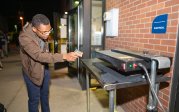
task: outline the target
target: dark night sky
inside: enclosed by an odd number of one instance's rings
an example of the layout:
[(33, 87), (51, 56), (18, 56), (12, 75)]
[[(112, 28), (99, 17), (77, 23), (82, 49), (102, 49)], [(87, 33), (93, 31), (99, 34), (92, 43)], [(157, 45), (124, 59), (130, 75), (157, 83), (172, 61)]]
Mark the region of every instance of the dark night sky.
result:
[(5, 1), (1, 2), (0, 11), (0, 16), (3, 16), (6, 20), (8, 24), (8, 27), (14, 26), (12, 25), (16, 23), (18, 24), (20, 22), (19, 17), (20, 14), (24, 15), (24, 22), (29, 21), (30, 21), (33, 16), (34, 15), (38, 13), (42, 13), (49, 17), (51, 20), (52, 21), (53, 16), (52, 16), (54, 11), (62, 15), (65, 12), (63, 11), (67, 11), (67, 1), (69, 0), (3, 0)]

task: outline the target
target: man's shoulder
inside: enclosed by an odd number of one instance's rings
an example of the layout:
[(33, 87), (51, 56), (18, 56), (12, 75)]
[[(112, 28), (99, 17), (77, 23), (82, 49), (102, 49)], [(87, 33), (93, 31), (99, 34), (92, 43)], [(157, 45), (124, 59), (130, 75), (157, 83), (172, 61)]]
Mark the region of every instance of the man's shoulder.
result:
[(19, 34), (19, 39), (25, 38), (29, 38), (30, 40), (30, 36), (31, 37), (29, 33), (24, 31), (21, 31)]
[(21, 33), (20, 31), (19, 38), (19, 42), (22, 43), (35, 43), (33, 44), (38, 45), (38, 40), (36, 40), (36, 39), (33, 35), (23, 31)]

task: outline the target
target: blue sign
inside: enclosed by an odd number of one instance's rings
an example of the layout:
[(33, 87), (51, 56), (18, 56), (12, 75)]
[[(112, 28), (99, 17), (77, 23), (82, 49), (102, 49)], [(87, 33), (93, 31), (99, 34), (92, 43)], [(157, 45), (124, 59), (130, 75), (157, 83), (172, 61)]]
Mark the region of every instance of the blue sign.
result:
[(164, 15), (160, 15), (154, 18), (156, 19), (153, 20), (152, 27), (152, 33), (156, 33), (161, 34), (162, 33), (166, 33), (167, 26), (168, 14), (162, 14)]

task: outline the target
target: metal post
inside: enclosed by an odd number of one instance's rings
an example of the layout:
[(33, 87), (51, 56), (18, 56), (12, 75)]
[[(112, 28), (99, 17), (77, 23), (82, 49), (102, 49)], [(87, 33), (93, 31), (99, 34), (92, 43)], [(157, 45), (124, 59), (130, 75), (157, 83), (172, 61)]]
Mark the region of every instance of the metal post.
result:
[(116, 95), (117, 93), (116, 92), (117, 90), (115, 88), (114, 93), (114, 112), (117, 112), (117, 105), (116, 107), (117, 103), (116, 105), (117, 101)]
[(90, 112), (90, 85), (89, 87), (90, 84), (89, 79), (89, 75), (90, 75), (86, 69), (86, 81), (87, 95), (87, 112)]
[[(78, 5), (78, 9), (77, 18), (78, 24), (77, 31), (78, 29), (77, 39), (78, 43), (77, 41), (77, 49), (79, 50), (80, 43), (79, 38), (80, 40), (80, 18), (79, 20), (80, 16), (80, 7)], [(78, 79), (79, 81), (80, 69), (80, 61), (78, 57), (77, 62), (77, 71)]]
[(109, 93), (109, 112), (115, 112), (116, 110), (116, 89), (112, 90), (110, 90)]
[[(155, 86), (155, 91), (158, 96), (159, 88), (160, 83), (156, 83)], [(157, 108), (158, 103), (156, 98), (154, 98), (154, 106)]]
[[(152, 60), (151, 67), (151, 76), (150, 77), (151, 81), (151, 85), (149, 86), (152, 86), (154, 89), (156, 93), (157, 93), (159, 85), (156, 85), (156, 79), (157, 71), (156, 73), (157, 64), (155, 60)], [(155, 97), (152, 93), (152, 91), (153, 90), (149, 89), (149, 101), (147, 107), (147, 108), (149, 112), (155, 112), (157, 108), (156, 109), (157, 105), (157, 101)]]

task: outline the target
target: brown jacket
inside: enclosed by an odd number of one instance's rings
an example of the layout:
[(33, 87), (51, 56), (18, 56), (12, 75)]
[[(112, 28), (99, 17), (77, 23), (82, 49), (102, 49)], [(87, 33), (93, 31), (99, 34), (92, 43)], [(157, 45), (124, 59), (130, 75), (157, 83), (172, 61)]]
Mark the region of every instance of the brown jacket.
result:
[(40, 48), (40, 43), (38, 43), (42, 40), (32, 31), (32, 25), (30, 24), (26, 25), (25, 25), (23, 30), (20, 34), (19, 36), (20, 50), (20, 54), (22, 62), (22, 68), (24, 72), (28, 75), (31, 81), (35, 84), (39, 86), (41, 86), (44, 76), (44, 64), (47, 63), (52, 63), (61, 62), (63, 61), (62, 56), (62, 54), (54, 53), (56, 54), (49, 53), (48, 47), (48, 43), (46, 42), (45, 41), (45, 45), (44, 49)]

